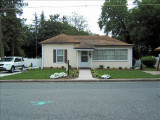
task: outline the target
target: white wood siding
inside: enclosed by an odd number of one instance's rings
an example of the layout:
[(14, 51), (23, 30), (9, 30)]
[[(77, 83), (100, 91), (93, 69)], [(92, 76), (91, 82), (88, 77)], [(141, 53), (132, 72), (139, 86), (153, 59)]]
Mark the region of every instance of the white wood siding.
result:
[(66, 67), (66, 63), (53, 63), (53, 50), (56, 49), (67, 49), (67, 57), (70, 62), (71, 67), (76, 67), (76, 50), (74, 48), (74, 44), (44, 44), (43, 47), (44, 54), (43, 55), (43, 67), (51, 67), (55, 68), (57, 67), (61, 68), (62, 66)]

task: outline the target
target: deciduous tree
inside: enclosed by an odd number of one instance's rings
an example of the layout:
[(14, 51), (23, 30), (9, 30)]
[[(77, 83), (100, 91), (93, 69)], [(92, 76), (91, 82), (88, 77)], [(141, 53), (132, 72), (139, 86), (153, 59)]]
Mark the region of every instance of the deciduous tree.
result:
[(128, 26), (128, 16), (129, 14), (127, 6), (127, 0), (106, 0), (103, 5), (102, 8), (101, 17), (100, 15), (99, 21), (99, 25), (100, 29), (104, 29), (104, 31), (106, 34), (107, 35), (112, 35), (112, 37), (114, 37), (126, 42), (130, 43), (130, 37), (128, 28), (127, 24)]

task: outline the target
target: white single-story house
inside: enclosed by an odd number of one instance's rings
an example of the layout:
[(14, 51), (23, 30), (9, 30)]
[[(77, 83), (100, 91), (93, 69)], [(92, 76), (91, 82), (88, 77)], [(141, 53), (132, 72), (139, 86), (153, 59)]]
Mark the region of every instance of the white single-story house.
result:
[(62, 66), (65, 67), (68, 59), (72, 68), (78, 68), (76, 69), (83, 68), (99, 68), (100, 65), (103, 65), (105, 69), (106, 67), (114, 68), (112, 67), (117, 68), (121, 67), (124, 68), (128, 68), (132, 67), (133, 46), (135, 45), (131, 44), (128, 44), (119, 40), (106, 36), (93, 35), (91, 36), (71, 36), (64, 34), (60, 34), (60, 35), (50, 38), (39, 43), (42, 45), (42, 67), (52, 67), (56, 68), (57, 67), (61, 68)]

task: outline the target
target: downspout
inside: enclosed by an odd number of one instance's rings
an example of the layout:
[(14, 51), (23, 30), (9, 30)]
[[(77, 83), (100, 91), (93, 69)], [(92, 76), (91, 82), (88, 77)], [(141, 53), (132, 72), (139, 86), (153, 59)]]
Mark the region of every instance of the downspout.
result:
[(78, 57), (78, 51), (76, 52), (77, 54), (77, 70), (78, 68), (78, 64), (79, 60), (78, 62), (79, 55)]
[(44, 45), (42, 43), (42, 58), (41, 69), (43, 69), (44, 65), (43, 63), (44, 59)]
[(92, 60), (92, 50), (91, 53), (91, 70), (92, 68), (92, 63), (93, 65)]
[(134, 67), (132, 66), (133, 64), (133, 46), (131, 46), (131, 57), (130, 55), (131, 59), (130, 64), (130, 68)]

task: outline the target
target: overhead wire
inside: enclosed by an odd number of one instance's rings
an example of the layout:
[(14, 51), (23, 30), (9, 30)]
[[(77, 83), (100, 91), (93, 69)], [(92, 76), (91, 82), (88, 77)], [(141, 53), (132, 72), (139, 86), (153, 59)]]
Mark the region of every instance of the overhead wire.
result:
[[(23, 7), (26, 9), (27, 8), (28, 9), (32, 8), (30, 9), (35, 8), (46, 8), (44, 7), (51, 8), (65, 8), (70, 7), (68, 8), (73, 7), (90, 7), (103, 6), (126, 6), (126, 5), (73, 5), (75, 6), (41, 6), (27, 7)], [(140, 6), (160, 6), (160, 4), (139, 4), (137, 5)], [(16, 9), (18, 8), (0, 8), (0, 10), (11, 10)], [(136, 6), (137, 4), (128, 4), (127, 5), (127, 6), (131, 6), (132, 5), (132, 6)]]

